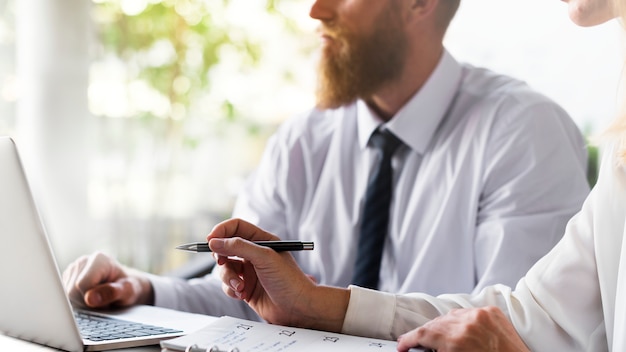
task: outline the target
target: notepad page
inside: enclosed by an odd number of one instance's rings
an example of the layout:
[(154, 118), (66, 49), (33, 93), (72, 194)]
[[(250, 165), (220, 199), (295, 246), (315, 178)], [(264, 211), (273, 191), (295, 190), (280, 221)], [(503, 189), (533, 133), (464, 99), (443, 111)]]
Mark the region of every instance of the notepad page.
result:
[(321, 351), (328, 352), (363, 351), (396, 352), (397, 343), (393, 341), (382, 340), (321, 331), (281, 326), (224, 316), (200, 330), (192, 334), (161, 342), (161, 347), (175, 351), (185, 351), (187, 346), (197, 345), (199, 351), (216, 346), (223, 350), (229, 350), (236, 347), (243, 352), (317, 352)]

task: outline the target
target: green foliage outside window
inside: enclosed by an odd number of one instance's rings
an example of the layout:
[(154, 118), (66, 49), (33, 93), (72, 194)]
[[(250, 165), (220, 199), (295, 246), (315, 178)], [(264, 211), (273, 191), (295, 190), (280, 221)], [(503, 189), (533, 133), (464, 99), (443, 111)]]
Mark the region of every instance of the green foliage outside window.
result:
[[(224, 18), (226, 12), (233, 0), (153, 0), (135, 1), (142, 7), (129, 14), (123, 5), (133, 2), (121, 0), (94, 0), (95, 4), (93, 16), (104, 56), (112, 54), (127, 66), (127, 81), (140, 80), (166, 98), (169, 105), (169, 113), (161, 118), (166, 118), (169, 130), (178, 130), (188, 114), (188, 110), (194, 99), (214, 88), (210, 79), (210, 72), (221, 60), (221, 52), (227, 48), (238, 53), (244, 69), (253, 69), (258, 63), (263, 54), (261, 45), (253, 39), (241, 28), (227, 22)], [(298, 30), (292, 19), (282, 15), (277, 9), (279, 0), (265, 0), (265, 11), (275, 16), (277, 21), (283, 21), (285, 30), (294, 35)], [(250, 121), (241, 121), (237, 106), (226, 99), (221, 106), (222, 118), (229, 122), (248, 123)], [(137, 112), (133, 117), (140, 118), (149, 123), (155, 118), (154, 114), (148, 111)], [(251, 132), (257, 131), (259, 127), (253, 124), (248, 127)]]

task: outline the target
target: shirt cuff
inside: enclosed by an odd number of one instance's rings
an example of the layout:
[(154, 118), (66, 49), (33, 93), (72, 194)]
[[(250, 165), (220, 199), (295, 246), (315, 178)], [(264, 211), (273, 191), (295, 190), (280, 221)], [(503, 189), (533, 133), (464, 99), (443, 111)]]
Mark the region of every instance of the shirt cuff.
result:
[(148, 278), (152, 286), (154, 295), (154, 305), (156, 306), (173, 309), (177, 309), (177, 303), (175, 286), (172, 282), (172, 278), (148, 274)]
[(396, 299), (394, 294), (367, 289), (350, 285), (350, 298), (342, 329), (342, 332), (347, 334), (372, 337), (389, 340), (393, 339), (391, 332), (396, 306)]

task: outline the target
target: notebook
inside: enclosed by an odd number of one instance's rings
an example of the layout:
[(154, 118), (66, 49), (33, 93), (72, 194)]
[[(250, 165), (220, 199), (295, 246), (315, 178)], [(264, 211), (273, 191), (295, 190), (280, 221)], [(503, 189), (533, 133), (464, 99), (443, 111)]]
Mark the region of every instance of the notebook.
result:
[[(337, 333), (276, 325), (236, 318), (228, 316), (223, 316), (200, 330), (190, 334), (161, 342), (164, 352), (202, 352), (209, 351), (213, 352), (232, 351), (295, 352), (339, 352), (348, 351), (371, 352), (397, 352), (397, 342), (395, 341), (355, 336)], [(412, 348), (409, 352), (433, 352), (429, 349)]]
[[(17, 338), (68, 351), (93, 351), (158, 344), (161, 340), (187, 334), (203, 327), (216, 318), (149, 306), (140, 306), (113, 312), (100, 312), (99, 320), (109, 317), (148, 324), (153, 327), (143, 328), (127, 325), (116, 333), (104, 338), (83, 338), (79, 333), (74, 311), (64, 292), (60, 274), (43, 225), (34, 202), (14, 141), (8, 137), (0, 137), (0, 332)], [(157, 327), (162, 328), (157, 335), (151, 335)]]

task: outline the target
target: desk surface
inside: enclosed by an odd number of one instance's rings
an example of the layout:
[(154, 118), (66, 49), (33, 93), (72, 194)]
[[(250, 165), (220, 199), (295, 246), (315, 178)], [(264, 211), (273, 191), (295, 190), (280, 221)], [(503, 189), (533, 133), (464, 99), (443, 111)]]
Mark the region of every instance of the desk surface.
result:
[[(32, 343), (1, 334), (0, 335), (0, 351), (9, 351), (32, 352), (42, 352), (59, 351), (59, 350), (52, 348)], [(161, 352), (160, 346), (156, 345), (154, 346), (140, 347), (120, 349), (114, 350), (116, 352)]]

